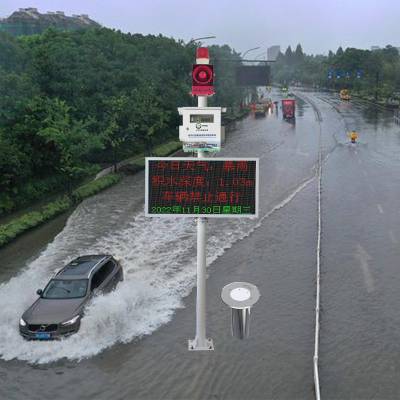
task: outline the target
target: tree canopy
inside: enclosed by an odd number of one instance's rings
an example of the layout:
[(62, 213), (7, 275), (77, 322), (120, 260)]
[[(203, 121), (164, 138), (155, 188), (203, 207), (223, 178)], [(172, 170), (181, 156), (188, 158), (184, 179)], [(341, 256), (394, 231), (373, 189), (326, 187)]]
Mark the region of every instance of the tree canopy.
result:
[[(97, 164), (115, 163), (122, 158), (144, 150), (150, 155), (153, 145), (177, 136), (179, 121), (177, 107), (194, 105), (194, 99), (189, 95), (191, 63), (194, 63), (196, 43), (190, 45), (159, 35), (127, 34), (104, 28), (69, 32), (61, 32), (50, 28), (40, 35), (23, 36), (15, 38), (0, 32), (0, 213), (10, 210), (51, 190), (70, 187), (75, 182), (93, 171)], [(227, 61), (240, 58), (229, 46), (212, 46), (209, 53), (215, 65), (217, 94), (210, 102), (233, 109), (239, 106), (242, 99), (241, 89), (236, 86), (234, 80), (234, 64)]]
[(328, 56), (319, 55), (315, 56), (303, 54), (302, 47), (298, 45), (294, 54), (289, 46), (284, 55), (280, 54), (273, 66), (273, 75), (275, 82), (283, 84), (301, 83), (301, 84), (338, 89), (342, 87), (352, 88), (363, 93), (372, 94), (384, 97), (399, 97), (400, 87), (400, 58), (398, 50), (394, 47), (389, 45), (382, 49), (372, 51), (353, 48), (345, 48), (339, 47), (336, 52), (329, 51)]

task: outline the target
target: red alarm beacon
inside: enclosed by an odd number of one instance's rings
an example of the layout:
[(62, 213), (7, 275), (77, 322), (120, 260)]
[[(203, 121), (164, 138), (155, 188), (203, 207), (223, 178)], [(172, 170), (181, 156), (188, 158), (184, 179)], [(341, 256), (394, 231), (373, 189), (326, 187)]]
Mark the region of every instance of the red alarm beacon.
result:
[(192, 71), (192, 96), (209, 96), (215, 94), (214, 87), (214, 75), (213, 66), (208, 64), (194, 64)]
[(199, 64), (209, 64), (209, 51), (207, 47), (200, 47), (196, 49), (196, 63)]

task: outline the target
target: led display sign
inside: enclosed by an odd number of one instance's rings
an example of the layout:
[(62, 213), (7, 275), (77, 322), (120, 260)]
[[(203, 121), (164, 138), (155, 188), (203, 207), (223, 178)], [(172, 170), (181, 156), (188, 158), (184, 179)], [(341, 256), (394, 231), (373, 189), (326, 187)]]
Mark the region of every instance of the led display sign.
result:
[(258, 213), (258, 158), (233, 158), (229, 159), (221, 158), (146, 158), (146, 191), (145, 212), (147, 216), (208, 217), (256, 217)]
[(270, 67), (266, 65), (260, 66), (241, 66), (236, 68), (236, 81), (238, 85), (245, 86), (262, 86), (269, 85), (271, 81), (270, 72)]

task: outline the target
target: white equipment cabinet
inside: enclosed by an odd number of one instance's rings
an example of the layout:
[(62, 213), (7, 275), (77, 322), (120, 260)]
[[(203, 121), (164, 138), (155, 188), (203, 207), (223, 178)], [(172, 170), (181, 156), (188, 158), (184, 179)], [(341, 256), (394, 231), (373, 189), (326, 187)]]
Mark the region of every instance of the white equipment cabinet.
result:
[(222, 112), (226, 112), (226, 108), (218, 107), (182, 107), (178, 109), (179, 114), (182, 115), (182, 124), (179, 128), (179, 138), (183, 145), (184, 151), (220, 151), (222, 145), (225, 139), (225, 130), (221, 123)]

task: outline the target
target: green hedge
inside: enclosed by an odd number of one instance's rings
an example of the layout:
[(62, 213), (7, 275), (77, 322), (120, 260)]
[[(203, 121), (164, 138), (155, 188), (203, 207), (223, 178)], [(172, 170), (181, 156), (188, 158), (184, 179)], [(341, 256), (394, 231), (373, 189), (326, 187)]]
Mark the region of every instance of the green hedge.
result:
[(44, 223), (45, 222), (65, 212), (73, 206), (83, 200), (120, 181), (121, 180), (121, 176), (117, 174), (111, 174), (91, 182), (80, 187), (73, 192), (71, 198), (64, 196), (46, 205), (39, 211), (30, 212), (19, 217), (6, 224), (0, 226), (0, 247), (8, 243), (15, 238), (25, 232)]
[(167, 143), (159, 145), (155, 147), (153, 152), (155, 157), (165, 157), (182, 148), (182, 143), (179, 141), (172, 141)]
[(72, 192), (72, 198), (76, 204), (77, 203), (88, 197), (89, 197), (101, 191), (102, 190), (115, 184), (121, 180), (121, 175), (117, 174), (110, 174), (96, 180), (90, 182), (84, 185)]
[[(39, 179), (39, 178), (30, 180), (22, 185), (17, 185), (10, 191), (0, 190), (0, 216), (5, 215), (44, 198), (50, 194), (58, 193), (66, 190), (65, 177), (58, 175), (54, 175), (49, 177)], [(86, 169), (84, 177), (89, 177), (99, 172), (101, 166), (93, 165)]]
[(24, 232), (43, 223), (68, 210), (72, 206), (72, 202), (68, 197), (64, 197), (48, 204), (39, 211), (30, 212), (6, 224), (0, 226), (0, 246), (2, 246), (9, 242)]
[(0, 194), (0, 215), (5, 214), (22, 207), (42, 198), (44, 195), (64, 189), (65, 185), (64, 180), (61, 176), (56, 175), (51, 177), (29, 181), (25, 184), (14, 187), (11, 192), (3, 191)]
[[(182, 149), (182, 142), (174, 140), (169, 142), (155, 146), (153, 149), (153, 156), (158, 157), (165, 157), (170, 155), (178, 150)], [(123, 166), (120, 170), (124, 172), (133, 174), (145, 168), (145, 156), (139, 156), (141, 157), (136, 157), (132, 159), (129, 163)]]

